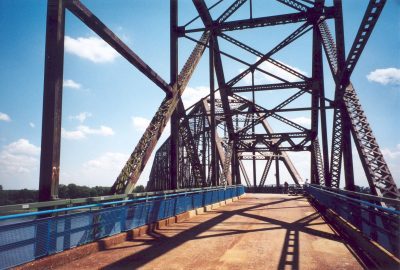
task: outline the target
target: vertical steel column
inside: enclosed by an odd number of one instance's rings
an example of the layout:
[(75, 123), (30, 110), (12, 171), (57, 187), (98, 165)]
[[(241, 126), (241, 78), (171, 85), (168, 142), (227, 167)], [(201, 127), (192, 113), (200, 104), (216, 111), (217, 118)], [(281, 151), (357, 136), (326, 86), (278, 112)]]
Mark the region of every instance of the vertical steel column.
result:
[(236, 169), (235, 171), (236, 159), (235, 142), (235, 140), (232, 141), (231, 158), (231, 181), (232, 185), (235, 185), (236, 183)]
[[(322, 144), (322, 149), (324, 169), (325, 185), (331, 187), (331, 179), (329, 165), (329, 154), (328, 156), (329, 149), (328, 144), (327, 127), (325, 103), (325, 91), (324, 87), (323, 68), (322, 44), (321, 38), (318, 34), (317, 36), (319, 47), (314, 51), (315, 57), (315, 61), (319, 61), (319, 73), (318, 77), (319, 81), (319, 92), (320, 98), (319, 102), (320, 106), (320, 113)], [(317, 58), (318, 55), (318, 60)]]
[[(322, 76), (324, 75), (321, 73), (322, 69), (322, 54), (320, 41), (318, 38), (319, 35), (317, 23), (316, 21), (313, 27), (312, 50), (312, 82), (311, 105), (313, 109), (311, 112), (311, 139), (314, 143), (314, 140), (318, 139), (318, 126), (319, 118), (318, 120), (319, 113), (318, 109), (319, 103), (319, 98)], [(311, 173), (310, 177), (311, 179), (311, 183), (320, 184), (320, 182), (317, 165), (317, 158), (315, 154), (316, 152), (314, 149), (315, 145), (313, 142), (311, 146), (313, 148), (311, 151)], [(316, 12), (319, 12), (318, 8), (318, 4), (316, 2)]]
[[(255, 100), (254, 81), (254, 71), (253, 69), (251, 73), (252, 75), (252, 108), (251, 106), (252, 114), (252, 133), (254, 136), (255, 132), (255, 128), (254, 123), (255, 123), (254, 118), (255, 109), (254, 108)], [(257, 181), (256, 164), (255, 153), (254, 149), (252, 153), (253, 175), (253, 181), (254, 189), (256, 189), (257, 185)], [(255, 148), (255, 145), (252, 147)]]
[(202, 122), (202, 135), (201, 133), (202, 141), (202, 168), (205, 179), (203, 179), (203, 183), (208, 183), (207, 181), (208, 177), (207, 179), (206, 159), (207, 146), (206, 141), (206, 117), (203, 113)]
[(40, 165), (39, 194), (39, 201), (53, 200), (58, 198), (58, 191), (60, 164), (61, 121), (62, 111), (63, 66), (64, 54), (65, 9), (62, 0), (48, 0), (47, 9), (46, 36), (45, 62), (44, 83), (43, 107), (42, 124), (41, 152)]
[(275, 158), (276, 172), (276, 185), (278, 189), (280, 186), (280, 179), (279, 164), (279, 158), (276, 154)]
[(253, 17), (253, 9), (252, 0), (249, 1), (249, 5), (250, 19), (254, 18)]
[(213, 32), (209, 39), (209, 66), (210, 88), (210, 119), (211, 119), (210, 123), (211, 145), (211, 182), (213, 186), (217, 186), (217, 182), (218, 173), (217, 175), (218, 166), (218, 162), (216, 144), (215, 137), (216, 139), (216, 133), (215, 110), (215, 100), (214, 77), (214, 45)]
[[(179, 163), (179, 118), (178, 109), (175, 109), (171, 117), (170, 126), (171, 124), (170, 149), (170, 189), (178, 189), (179, 187), (178, 181)], [(178, 12), (178, 5), (177, 0), (170, 0), (170, 81), (172, 86), (177, 82), (178, 72), (178, 38), (177, 34)]]
[[(354, 190), (354, 176), (352, 155), (351, 142), (351, 123), (349, 118), (342, 98), (338, 102), (341, 109), (342, 124), (343, 156), (346, 189), (350, 190)], [(342, 4), (342, 0), (334, 0), (334, 5), (336, 14), (335, 19), (335, 29), (337, 49), (337, 54), (338, 66), (337, 75), (342, 74), (342, 71), (345, 67), (346, 58), (345, 53), (344, 30), (343, 21)], [(349, 82), (343, 82), (337, 81), (337, 84), (343, 83), (344, 87), (340, 91), (344, 91), (346, 87)], [(338, 84), (337, 87), (341, 87)]]

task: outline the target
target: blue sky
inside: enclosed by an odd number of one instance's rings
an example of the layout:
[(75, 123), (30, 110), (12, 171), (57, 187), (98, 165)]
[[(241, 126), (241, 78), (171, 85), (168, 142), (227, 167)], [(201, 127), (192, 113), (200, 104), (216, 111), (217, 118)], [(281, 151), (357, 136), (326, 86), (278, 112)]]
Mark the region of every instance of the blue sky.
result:
[[(61, 160), (61, 184), (72, 183), (90, 185), (111, 185), (158, 107), (164, 95), (154, 84), (105, 44), (88, 28), (68, 11), (66, 25)], [(4, 188), (37, 188), (41, 129), (46, 8), (46, 0), (0, 0), (0, 31), (2, 35), (0, 50), (0, 181)], [(400, 0), (389, 0), (353, 74), (352, 80), (367, 116), (395, 179), (399, 184), (400, 172), (399, 106), (400, 102), (400, 19)], [(82, 2), (142, 58), (167, 81), (169, 77), (169, 1), (86, 0)], [(255, 29), (244, 32), (229, 32), (228, 34), (265, 53), (299, 26), (295, 24), (263, 29)], [(311, 33), (276, 54), (275, 58), (311, 76)], [(350, 48), (367, 4), (364, 0), (344, 1), (346, 52)], [(206, 52), (189, 85), (184, 98), (185, 105), (191, 104), (208, 92), (208, 57)], [(296, 12), (281, 4), (270, 1), (254, 0), (254, 17)], [(260, 105), (270, 109), (286, 97), (277, 92), (270, 94), (256, 94)], [(308, 178), (308, 154), (297, 153), (290, 155), (303, 178)], [(184, 24), (196, 15), (191, 1), (181, 0), (179, 25)], [(226, 81), (235, 76), (244, 66), (224, 58)], [(180, 41), (180, 68), (194, 46), (193, 42), (184, 39)], [(257, 59), (221, 41), (221, 50), (234, 53), (249, 63)], [(309, 114), (294, 113), (282, 115), (306, 125), (309, 121)], [(359, 161), (355, 160), (356, 184), (367, 185)], [(328, 66), (325, 62), (326, 94), (332, 98), (333, 86)], [(248, 17), (248, 6), (246, 3), (231, 19), (238, 19)], [(214, 19), (233, 1), (225, 0), (222, 5), (212, 11)], [(295, 103), (293, 107), (310, 104), (308, 96)], [(139, 182), (144, 184), (151, 166), (150, 162)], [(261, 83), (271, 82), (271, 78), (259, 75), (256, 79)], [(278, 123), (271, 123), (277, 130), (283, 127)], [(201, 26), (199, 19), (192, 27)], [(273, 183), (271, 171), (269, 182)], [(283, 178), (287, 177), (287, 173), (283, 171)], [(258, 175), (263, 171), (260, 165)], [(214, 1), (206, 1), (210, 6)], [(168, 135), (168, 129), (162, 140)]]

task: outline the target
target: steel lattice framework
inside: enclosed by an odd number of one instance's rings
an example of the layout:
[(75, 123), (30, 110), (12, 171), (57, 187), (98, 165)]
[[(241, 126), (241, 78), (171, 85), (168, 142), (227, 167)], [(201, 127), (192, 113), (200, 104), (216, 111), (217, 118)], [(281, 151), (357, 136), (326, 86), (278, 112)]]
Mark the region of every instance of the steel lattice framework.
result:
[[(131, 193), (149, 159), (168, 121), (171, 121), (171, 135), (156, 152), (147, 189), (157, 190), (237, 184), (244, 182), (251, 187), (263, 187), (274, 160), (276, 167), (276, 184), (280, 186), (279, 163), (283, 163), (296, 184), (303, 182), (288, 155), (287, 151), (308, 151), (311, 157), (311, 183), (338, 188), (343, 169), (346, 189), (354, 190), (355, 186), (353, 169), (352, 138), (355, 145), (372, 193), (384, 197), (399, 198), (399, 192), (370, 127), (350, 78), (385, 4), (386, 0), (370, 0), (351, 49), (346, 57), (344, 46), (344, 30), (341, 0), (333, 0), (333, 6), (326, 6), (324, 0), (275, 0), (280, 4), (293, 8), (293, 13), (253, 18), (252, 0), (234, 0), (217, 16), (211, 12), (222, 0), (209, 7), (203, 0), (192, 0), (198, 16), (184, 25), (178, 25), (178, 0), (170, 0), (170, 83), (166, 82), (78, 0), (48, 0), (42, 147), (40, 179), (40, 200), (56, 199), (59, 173), (61, 118), (65, 9), (69, 10), (165, 92), (166, 96), (112, 187), (112, 193)], [(295, 24), (299, 27), (267, 52), (263, 53), (235, 37), (230, 32), (281, 25)], [(276, 59), (276, 54), (308, 33), (312, 35), (312, 75), (308, 76)], [(206, 49), (209, 57), (209, 74), (210, 94), (189, 108), (185, 108), (181, 97)], [(256, 103), (255, 94), (277, 91), (287, 98), (270, 110)], [(195, 46), (179, 73), (178, 69), (178, 39), (192, 40)], [(335, 85), (333, 101), (325, 96), (323, 65), (324, 51)], [(284, 113), (306, 111), (311, 113), (311, 127), (307, 128), (284, 116)], [(223, 57), (247, 66), (228, 81), (225, 77)], [(257, 58), (254, 63), (249, 63), (221, 48), (223, 44), (229, 44)], [(292, 82), (261, 67), (265, 62), (297, 79)], [(331, 149), (328, 148), (328, 137), (327, 110), (333, 110), (333, 120)], [(278, 82), (266, 84), (255, 84), (255, 73), (267, 75)], [(249, 6), (249, 19), (230, 20), (231, 16), (245, 7)], [(310, 96), (310, 105), (296, 108), (287, 107), (305, 96)], [(271, 128), (270, 119), (288, 127), (290, 131), (277, 132)], [(264, 162), (261, 178), (257, 179), (256, 163), (260, 161)], [(247, 161), (252, 162), (253, 180), (249, 179)], [(199, 19), (203, 26), (195, 28), (190, 26)], [(334, 24), (334, 37), (328, 25), (328, 20)], [(252, 99), (242, 97), (242, 93), (251, 93)], [(201, 33), (199, 40), (192, 36), (197, 33)], [(246, 78), (251, 78), (251, 83), (244, 83)]]

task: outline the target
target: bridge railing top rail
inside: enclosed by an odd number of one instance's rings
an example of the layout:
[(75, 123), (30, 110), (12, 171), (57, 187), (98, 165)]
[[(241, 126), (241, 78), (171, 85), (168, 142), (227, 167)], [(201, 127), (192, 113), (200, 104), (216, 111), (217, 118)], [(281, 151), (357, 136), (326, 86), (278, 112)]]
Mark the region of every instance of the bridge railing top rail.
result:
[[(216, 190), (240, 186), (242, 185), (232, 185), (230, 186), (221, 186), (197, 188), (193, 188), (170, 190), (150, 192), (111, 195), (85, 198), (64, 199), (52, 201), (38, 202), (0, 206), (0, 220), (10, 219), (11, 217), (16, 218), (26, 216), (31, 216), (54, 213), (87, 208), (104, 206), (139, 201), (170, 197), (207, 191)], [(15, 211), (25, 211), (22, 213), (11, 215), (6, 214)], [(47, 208), (54, 208), (56, 207), (61, 207), (63, 208), (49, 209), (41, 211), (34, 211)]]
[[(324, 187), (318, 185), (314, 185), (306, 184), (305, 187), (308, 187), (318, 189), (330, 195), (355, 203), (369, 207), (374, 207), (384, 212), (395, 215), (400, 216), (400, 211), (397, 209), (400, 209), (400, 200), (385, 198), (380, 197), (372, 195), (355, 192), (332, 188)], [(394, 207), (385, 207), (374, 203), (378, 203), (382, 202)]]

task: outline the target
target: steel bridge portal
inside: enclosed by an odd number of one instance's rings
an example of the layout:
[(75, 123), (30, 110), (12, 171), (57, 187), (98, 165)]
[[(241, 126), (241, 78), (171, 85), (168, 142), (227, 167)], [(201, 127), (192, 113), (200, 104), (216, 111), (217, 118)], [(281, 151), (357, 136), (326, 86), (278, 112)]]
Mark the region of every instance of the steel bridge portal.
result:
[[(122, 1), (47, 0), (44, 79), (39, 188), (39, 203), (0, 206), (0, 269), (15, 267), (19, 269), (274, 269), (400, 269), (399, 233), (400, 213), (399, 189), (381, 150), (359, 98), (360, 76), (352, 76), (361, 59), (373, 62), (375, 55), (367, 52), (368, 42), (375, 39), (386, 6), (399, 11), (398, 2), (382, 0), (357, 1), (323, 0), (228, 0), (158, 1)], [(62, 127), (63, 84), (78, 89), (80, 84), (66, 80), (64, 55), (74, 46), (77, 55), (95, 62), (107, 62), (110, 58), (96, 58), (96, 41), (110, 51), (107, 57), (120, 57), (151, 86), (158, 89), (161, 102), (131, 150), (116, 179), (110, 179), (110, 195), (77, 199), (59, 199), (61, 135), (86, 137), (93, 134), (114, 135), (113, 129), (103, 126), (97, 131), (81, 124), (72, 135)], [(162, 69), (153, 67), (132, 48), (141, 42), (141, 35), (134, 36), (134, 45), (110, 22), (112, 18), (129, 19), (101, 12), (104, 8), (117, 10), (116, 6), (136, 9), (144, 5), (165, 15), (169, 12), (167, 24), (158, 25), (163, 34), (155, 35), (147, 23), (136, 25), (154, 35), (153, 47), (145, 48), (154, 57), (166, 60)], [(75, 39), (66, 34), (74, 32), (79, 22), (98, 37)], [(148, 176), (144, 193), (134, 193), (135, 184)], [(132, 86), (138, 99), (149, 93)], [(204, 86), (193, 91), (193, 81)], [(120, 109), (110, 101), (114, 114)], [(399, 65), (399, 52), (392, 52)], [(79, 116), (82, 123), (90, 114)], [(359, 192), (364, 180), (368, 187)], [(131, 16), (142, 16), (134, 11)], [(194, 100), (189, 105), (187, 96)], [(152, 23), (160, 21), (154, 17)], [(158, 48), (170, 47), (165, 51)]]

